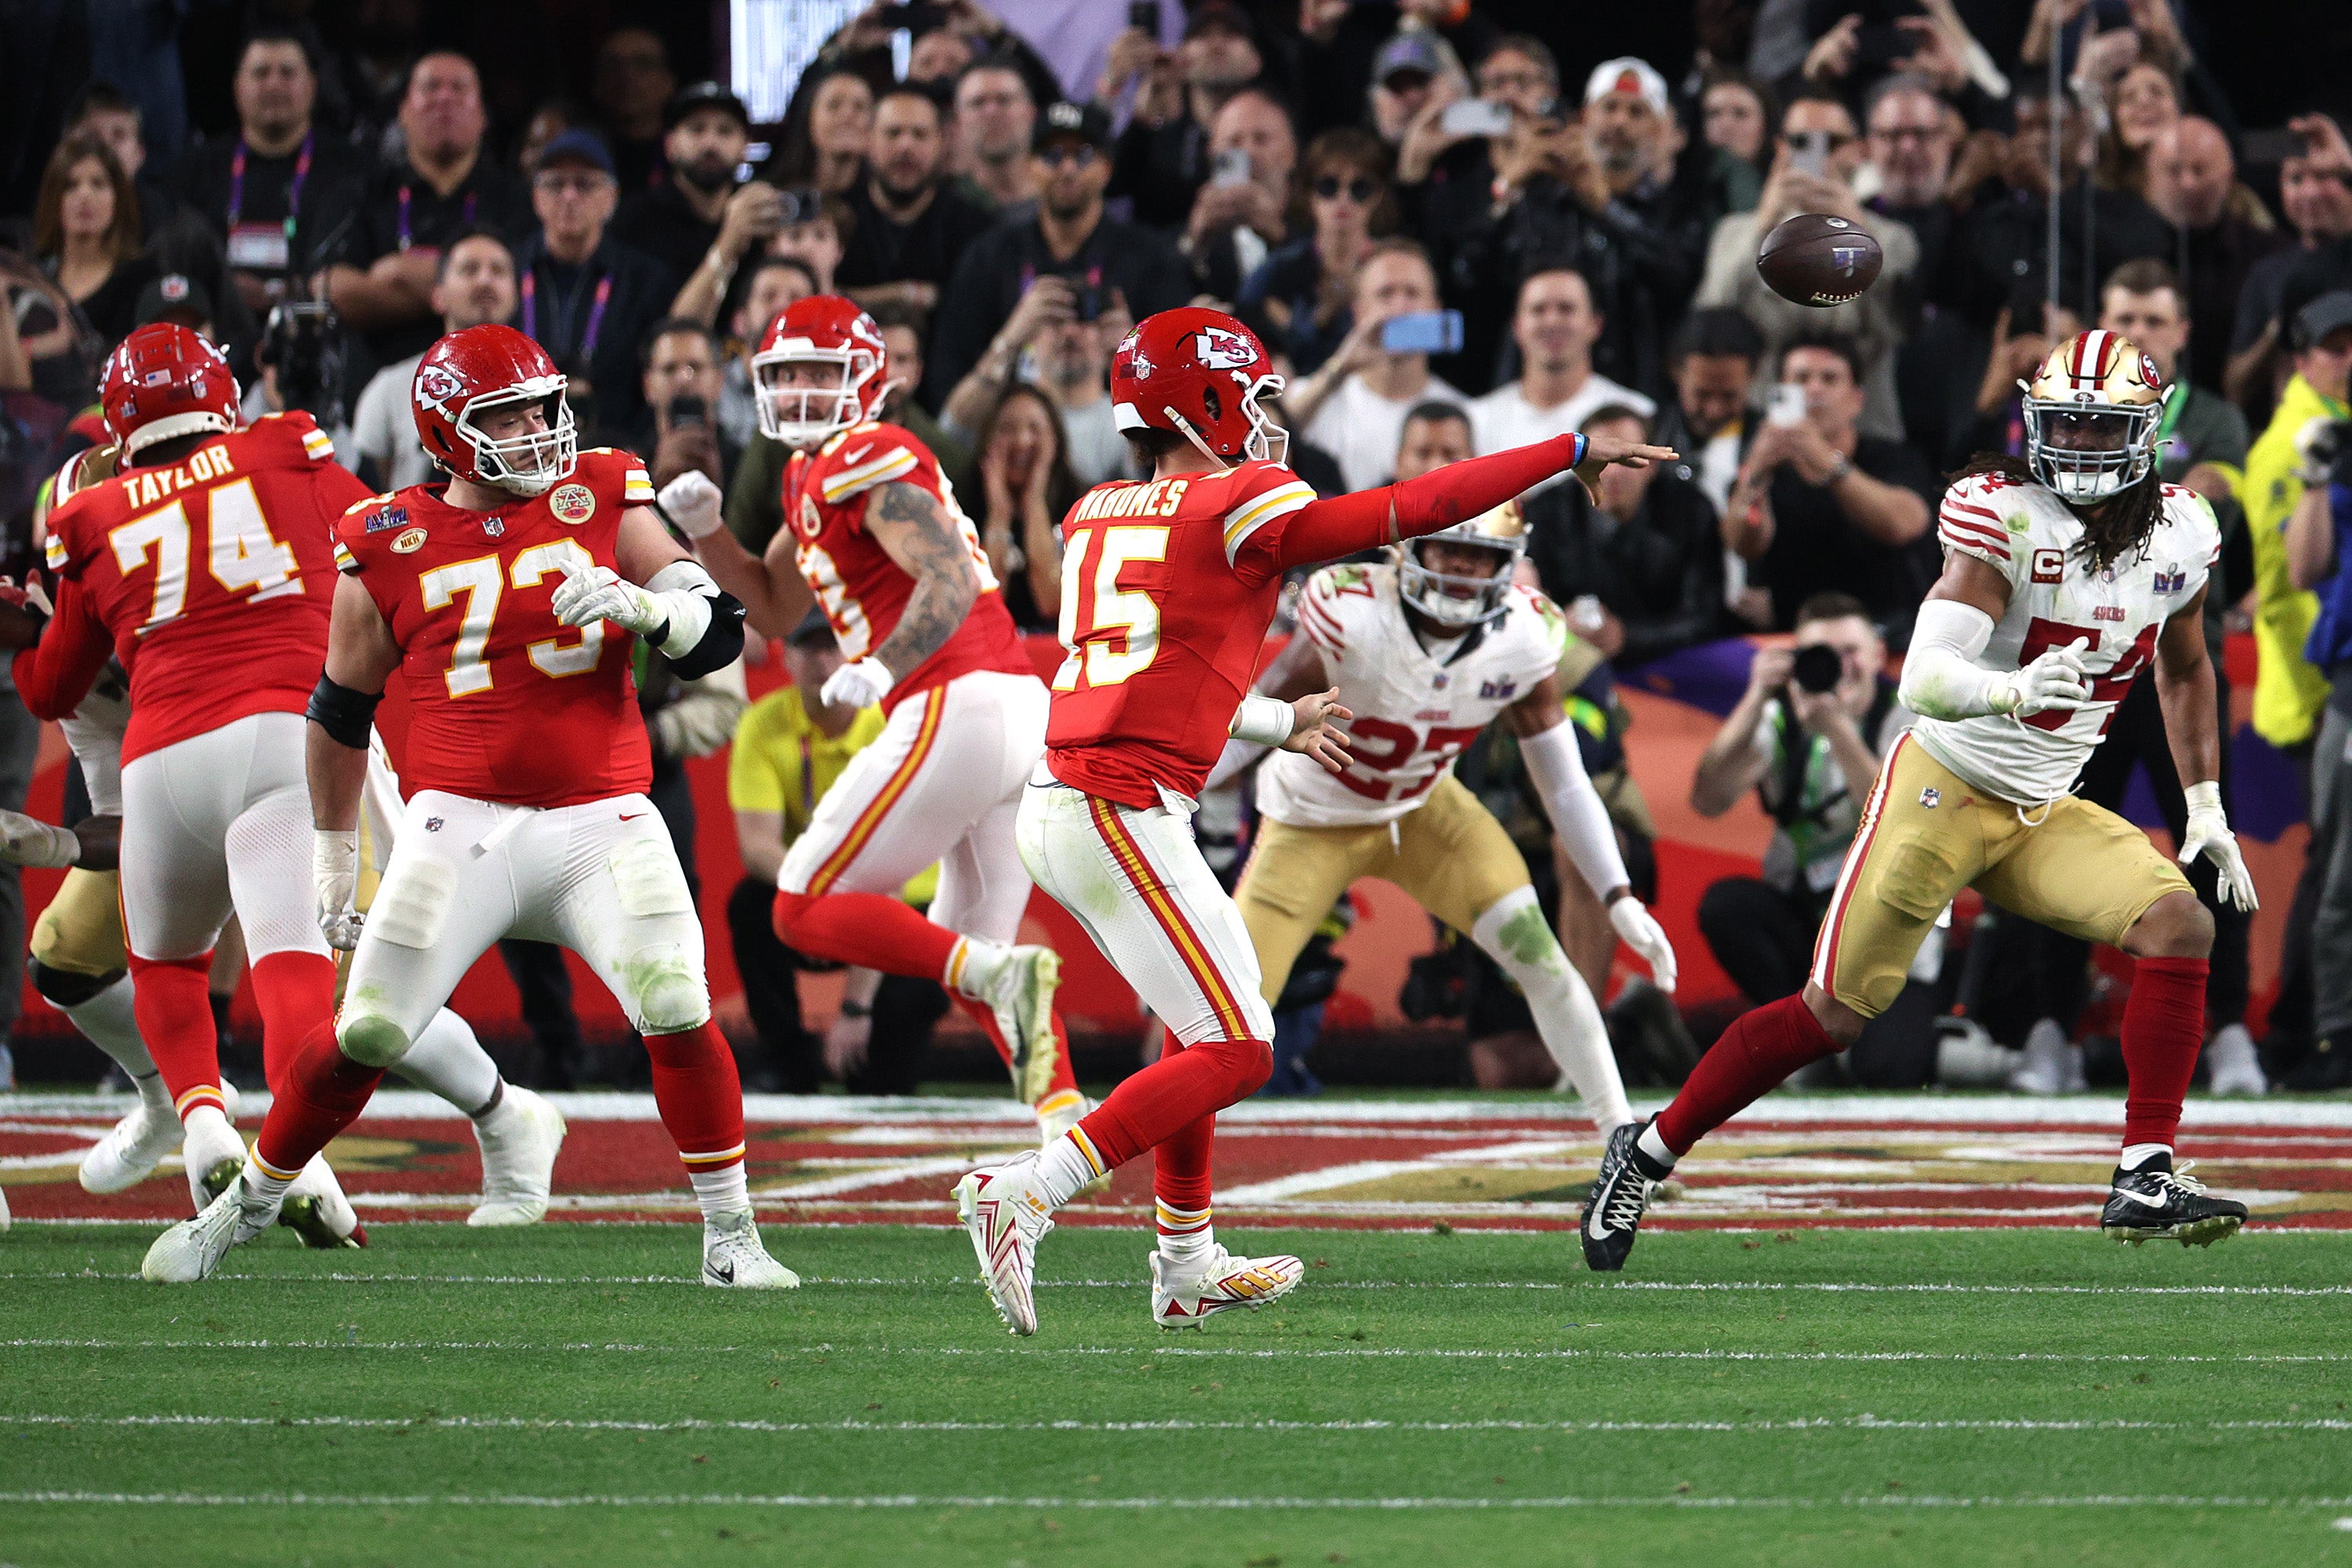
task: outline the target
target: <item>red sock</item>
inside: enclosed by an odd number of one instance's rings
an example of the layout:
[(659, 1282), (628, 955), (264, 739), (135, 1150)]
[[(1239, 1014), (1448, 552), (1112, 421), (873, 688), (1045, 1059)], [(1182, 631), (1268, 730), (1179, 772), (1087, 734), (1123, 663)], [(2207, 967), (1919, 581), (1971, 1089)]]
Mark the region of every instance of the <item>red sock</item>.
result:
[(253, 960), (251, 968), (257, 1005), (263, 1019), (265, 1075), (274, 1092), (287, 1066), (320, 1023), (334, 1020), (334, 962), (324, 955), (288, 949)]
[(1741, 1015), (1703, 1057), (1670, 1105), (1656, 1117), (1655, 1127), (1661, 1140), (1679, 1156), (1696, 1142), (1807, 1064), (1832, 1055), (1840, 1048), (1822, 1028), (1800, 992)]
[(708, 1021), (690, 1031), (645, 1037), (659, 1116), (690, 1173), (707, 1173), (741, 1163), (745, 1157), (742, 1100), (736, 1061), (715, 1022)]
[(184, 1120), (195, 1107), (207, 1103), (226, 1111), (220, 1088), (218, 1045), (207, 984), (212, 954), (208, 952), (180, 960), (147, 960), (133, 954), (127, 961), (134, 984), (134, 1015), (140, 1033), (156, 1064), (177, 1112)]
[[(948, 994), (954, 1005), (983, 1032), (1002, 1059), (1009, 1066), (1013, 1056), (996, 1022), (993, 1010), (985, 1004), (951, 990)], [(1066, 1032), (1057, 1009), (1051, 1016), (1051, 1025), (1057, 1047), (1053, 1077), (1040, 1100), (1040, 1105), (1064, 1093), (1077, 1092), (1070, 1062)]]
[(332, 1020), (315, 1025), (288, 1055), (274, 1079), (272, 1105), (252, 1148), (257, 1163), (273, 1174), (292, 1177), (362, 1112), (385, 1072), (346, 1058), (337, 1045)]
[(2174, 1143), (2184, 1100), (2202, 1045), (2209, 961), (2201, 957), (2148, 957), (2137, 961), (2123, 1019), (2121, 1047), (2128, 1077), (2124, 1143)]
[[(1156, 1227), (1161, 1238), (1182, 1237), (1206, 1230), (1210, 1224), (1214, 1115), (1201, 1117), (1158, 1143), (1153, 1150)], [(1181, 1054), (1183, 1047), (1171, 1035), (1163, 1045), (1162, 1060)]]
[(1271, 1044), (1262, 1040), (1212, 1039), (1168, 1051), (1160, 1060), (1127, 1079), (1077, 1127), (1107, 1169), (1116, 1168), (1148, 1149), (1154, 1149), (1255, 1091), (1271, 1076)]
[(914, 978), (940, 981), (959, 937), (937, 924), (896, 898), (863, 892), (834, 891), (817, 897), (779, 890), (774, 907), (773, 924), (778, 938), (795, 951), (812, 956)]

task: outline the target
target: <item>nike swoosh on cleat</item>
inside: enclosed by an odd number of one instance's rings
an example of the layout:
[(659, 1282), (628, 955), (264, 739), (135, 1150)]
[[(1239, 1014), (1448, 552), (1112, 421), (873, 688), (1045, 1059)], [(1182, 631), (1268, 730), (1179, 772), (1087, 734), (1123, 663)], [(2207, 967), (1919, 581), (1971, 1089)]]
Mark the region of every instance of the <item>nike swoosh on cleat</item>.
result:
[(735, 1266), (730, 1262), (722, 1268), (716, 1265), (706, 1264), (706, 1272), (710, 1276), (730, 1286), (735, 1280)]
[(2111, 1195), (2123, 1197), (2149, 1207), (2161, 1209), (2167, 1205), (2168, 1199), (2160, 1196), (2152, 1196), (2126, 1188), (2118, 1186), (2111, 1188)]

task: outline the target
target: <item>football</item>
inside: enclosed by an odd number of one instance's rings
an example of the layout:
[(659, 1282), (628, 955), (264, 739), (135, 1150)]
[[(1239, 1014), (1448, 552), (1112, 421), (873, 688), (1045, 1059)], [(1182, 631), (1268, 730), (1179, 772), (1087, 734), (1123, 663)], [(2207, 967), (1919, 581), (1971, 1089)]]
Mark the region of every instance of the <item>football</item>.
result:
[(1830, 307), (1853, 301), (1867, 290), (1878, 277), (1884, 263), (1884, 252), (1874, 237), (1845, 218), (1822, 214), (1799, 214), (1781, 222), (1768, 234), (1759, 249), (1757, 265), (1764, 282), (1783, 299), (1810, 307)]

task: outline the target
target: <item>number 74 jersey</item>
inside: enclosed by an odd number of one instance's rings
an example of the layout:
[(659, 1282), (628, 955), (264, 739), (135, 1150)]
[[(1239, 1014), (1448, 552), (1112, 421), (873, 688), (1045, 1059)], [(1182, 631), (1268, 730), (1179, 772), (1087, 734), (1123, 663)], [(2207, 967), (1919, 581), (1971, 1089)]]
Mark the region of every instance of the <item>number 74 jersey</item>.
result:
[(2078, 710), (1946, 721), (1921, 718), (1914, 727), (1921, 746), (1950, 771), (1991, 795), (2028, 805), (2067, 795), (2136, 678), (2152, 662), (2164, 622), (2197, 599), (2221, 551), (2220, 529), (2208, 502), (2186, 487), (2164, 485), (2161, 516), (2143, 547), (2128, 550), (2109, 567), (2095, 570), (2079, 546), (2084, 530), (2074, 510), (2045, 488), (1993, 474), (1965, 478), (1948, 490), (1939, 511), (1938, 538), (1946, 552), (1968, 554), (2000, 571), (2011, 585), (2008, 605), (1978, 663), (1999, 673), (2021, 668), (2049, 650), (2080, 642), (2092, 700)]
[(367, 590), (402, 653), (398, 678), (409, 702), (409, 727), (400, 771), (404, 793), (436, 790), (493, 803), (552, 809), (643, 792), (651, 784), (650, 745), (635, 702), (632, 637), (601, 620), (575, 629), (557, 621), (551, 605), (566, 564), (618, 568), (614, 547), (625, 510), (652, 503), (655, 493), (640, 460), (625, 453), (598, 448), (581, 453), (575, 471), (543, 495), (478, 512), (449, 506), (438, 487), (418, 486), (365, 500), (344, 515), (336, 531), (335, 564)]

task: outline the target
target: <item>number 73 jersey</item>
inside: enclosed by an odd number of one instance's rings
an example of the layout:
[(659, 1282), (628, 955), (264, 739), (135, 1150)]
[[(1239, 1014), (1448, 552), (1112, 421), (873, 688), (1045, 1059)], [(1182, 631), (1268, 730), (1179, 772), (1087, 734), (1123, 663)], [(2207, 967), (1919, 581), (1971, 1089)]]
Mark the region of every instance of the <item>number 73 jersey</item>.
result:
[(434, 789), (480, 801), (543, 808), (577, 805), (642, 792), (651, 784), (650, 745), (636, 703), (630, 635), (601, 620), (575, 629), (557, 621), (551, 605), (567, 563), (617, 568), (615, 543), (625, 510), (654, 501), (649, 478), (637, 458), (606, 448), (581, 452), (574, 473), (541, 496), (477, 512), (447, 505), (440, 487), (419, 486), (365, 500), (347, 512), (337, 528), (335, 562), (368, 592), (402, 652), (399, 679), (409, 702), (409, 729), (399, 772), (404, 794)]
[(2164, 485), (2161, 516), (2143, 546), (2127, 550), (2109, 567), (2095, 570), (2082, 549), (2083, 525), (2069, 506), (2043, 487), (1993, 475), (1967, 477), (1948, 490), (1939, 511), (1938, 536), (1945, 552), (1968, 554), (2000, 571), (2011, 585), (2008, 604), (1978, 664), (1999, 673), (2021, 668), (2049, 650), (2079, 642), (2092, 700), (2079, 710), (1947, 721), (1921, 718), (1914, 727), (1921, 746), (1950, 771), (1995, 797), (2031, 805), (2067, 795), (2136, 678), (2151, 663), (2164, 623), (2196, 599), (2220, 552), (2221, 531), (2209, 503), (2184, 486)]
[(331, 444), (307, 413), (267, 416), (243, 430), (205, 442), (175, 464), (135, 467), (73, 494), (47, 518), (47, 565), (72, 583), (87, 613), (104, 627), (131, 678), (131, 714), (122, 745), (125, 762), (262, 711), (301, 711), (323, 666), (332, 586), (332, 529), (343, 510), (366, 495), (366, 486), (335, 463)]

